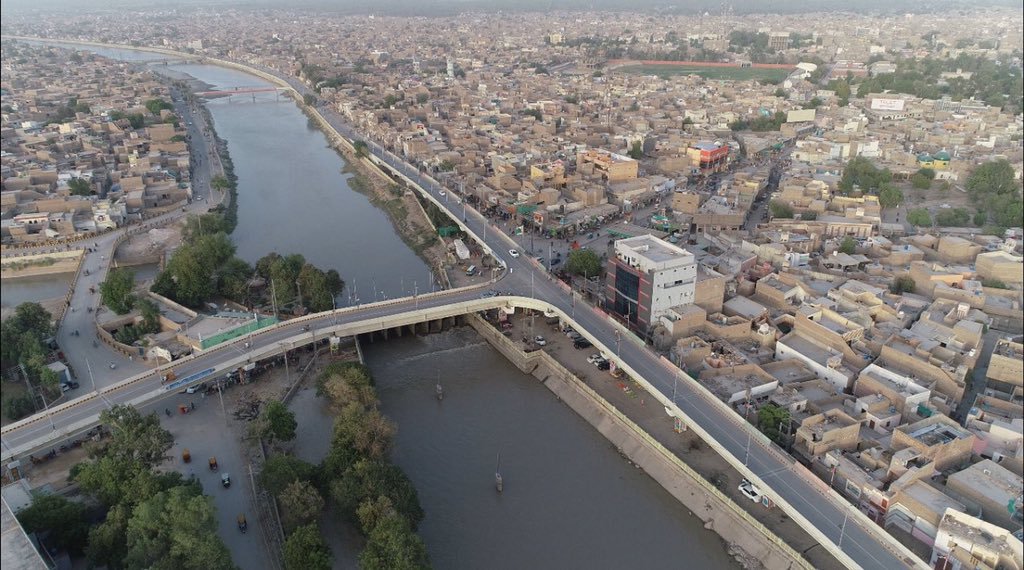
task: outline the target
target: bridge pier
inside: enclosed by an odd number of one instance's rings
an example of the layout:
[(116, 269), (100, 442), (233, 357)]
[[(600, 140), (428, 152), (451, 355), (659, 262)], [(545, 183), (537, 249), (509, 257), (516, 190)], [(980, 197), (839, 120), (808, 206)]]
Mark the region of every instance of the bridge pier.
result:
[(441, 321), (437, 320), (432, 320), (428, 322), (428, 333), (432, 333), (441, 332), (442, 328), (441, 327)]

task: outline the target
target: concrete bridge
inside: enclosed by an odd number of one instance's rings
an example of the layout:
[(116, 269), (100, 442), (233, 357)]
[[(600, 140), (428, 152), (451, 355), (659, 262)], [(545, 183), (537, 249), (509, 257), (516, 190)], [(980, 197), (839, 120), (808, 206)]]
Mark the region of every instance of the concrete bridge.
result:
[[(462, 201), (457, 201), (436, 182), (372, 140), (367, 140), (373, 162), (441, 208), (508, 270), (500, 285), (512, 295), (480, 298), (481, 289), (459, 289), (311, 315), (286, 322), (189, 357), (174, 364), (179, 381), (163, 387), (159, 377), (168, 367), (134, 376), (102, 390), (3, 428), (2, 433), (4, 462), (94, 425), (100, 410), (114, 403), (142, 404), (221, 372), (333, 335), (345, 336), (412, 326), (440, 326), (446, 320), (469, 312), (505, 306), (557, 314), (604, 352), (666, 408), (667, 413), (679, 418), (745, 477), (767, 491), (778, 506), (847, 567), (885, 569), (928, 566), (826, 484), (793, 459), (690, 376), (653, 351), (603, 311), (580, 302), (567, 286), (554, 280), (528, 255), (507, 258), (501, 253), (519, 245)], [(235, 62), (211, 59), (210, 63), (232, 67), (263, 77), (301, 96), (313, 92), (298, 80), (266, 68), (254, 68)], [(339, 145), (363, 138), (332, 111), (307, 108)], [(189, 56), (169, 50), (151, 49), (170, 56)]]
[(246, 94), (264, 93), (267, 92), (278, 93), (289, 90), (282, 87), (252, 86), (244, 87), (235, 87), (228, 89), (206, 91), (200, 92), (196, 92), (195, 95), (203, 97), (219, 97)]

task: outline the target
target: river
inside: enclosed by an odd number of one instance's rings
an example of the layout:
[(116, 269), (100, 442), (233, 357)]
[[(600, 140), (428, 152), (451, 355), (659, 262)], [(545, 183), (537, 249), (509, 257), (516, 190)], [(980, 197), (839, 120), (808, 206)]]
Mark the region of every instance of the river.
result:
[[(659, 485), (620, 456), (600, 434), (560, 402), (534, 378), (521, 373), (471, 329), (463, 328), (425, 337), (409, 337), (365, 345), (368, 362), (376, 378), (384, 412), (399, 425), (392, 459), (406, 470), (417, 488), (426, 516), (420, 528), (436, 568), (735, 568), (719, 540)], [(214, 100), (208, 104), (219, 136), (227, 141), (239, 180), (239, 224), (233, 236), (241, 256), (250, 262), (270, 251), (297, 252), (324, 268), (335, 268), (364, 301), (373, 300), (375, 290), (391, 296), (411, 293), (414, 280), (423, 292), (429, 269), (398, 238), (384, 214), (347, 186), (342, 159), (326, 145), (325, 135), (310, 127), (294, 103), (271, 93)], [(298, 412), (299, 436), (295, 445), (297, 455), (316, 463), (325, 453), (333, 419), (323, 402), (309, 389), (300, 391), (290, 406)], [(211, 65), (167, 65), (174, 73), (186, 73), (217, 88), (268, 85), (261, 79)], [(335, 567), (354, 567), (355, 540), (336, 524), (327, 524), (324, 532), (335, 547)], [(89, 48), (103, 55), (137, 61), (164, 57), (143, 52)], [(505, 488), (501, 496), (494, 491), (494, 472), (499, 453)], [(433, 386), (440, 375), (446, 397), (440, 404), (434, 399)]]
[[(322, 269), (336, 269), (346, 282), (346, 290), (339, 299), (339, 305), (356, 301), (371, 302), (431, 290), (431, 272), (427, 265), (400, 240), (386, 214), (348, 186), (350, 175), (340, 172), (346, 162), (329, 146), (324, 133), (308, 124), (307, 118), (290, 98), (271, 92), (211, 99), (207, 102), (217, 134), (226, 141), (238, 180), (238, 225), (232, 235), (239, 256), (251, 263), (270, 252), (299, 253)], [(206, 64), (152, 65), (153, 70), (179, 76), (184, 73), (218, 90), (240, 87), (274, 87), (266, 80), (234, 70)], [(89, 47), (88, 51), (123, 61), (143, 62), (163, 59), (167, 56), (142, 51)], [(75, 49), (87, 48), (62, 44)]]

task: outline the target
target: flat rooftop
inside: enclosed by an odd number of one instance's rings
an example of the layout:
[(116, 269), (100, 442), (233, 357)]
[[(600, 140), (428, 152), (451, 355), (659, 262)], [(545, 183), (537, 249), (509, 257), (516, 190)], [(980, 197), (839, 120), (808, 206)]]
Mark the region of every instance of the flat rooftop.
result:
[(625, 252), (658, 264), (674, 261), (693, 263), (695, 258), (692, 253), (657, 238), (649, 234), (618, 240), (615, 244), (616, 250), (621, 250)]

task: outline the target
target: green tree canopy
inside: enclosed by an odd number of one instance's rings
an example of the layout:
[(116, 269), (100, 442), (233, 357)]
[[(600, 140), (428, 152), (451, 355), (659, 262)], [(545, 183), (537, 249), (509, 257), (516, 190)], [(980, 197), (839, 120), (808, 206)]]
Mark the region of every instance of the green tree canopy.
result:
[(844, 193), (849, 193), (853, 191), (855, 186), (866, 192), (876, 192), (883, 183), (891, 182), (893, 174), (887, 169), (877, 169), (869, 159), (862, 157), (855, 157), (848, 162), (844, 168), (843, 175), (838, 185), (839, 189)]
[(332, 555), (330, 550), (323, 541), (316, 524), (309, 524), (295, 529), (289, 534), (283, 545), (284, 566), (286, 570), (330, 570), (332, 566)]
[(365, 500), (385, 496), (390, 500), (399, 516), (410, 524), (410, 528), (415, 529), (424, 516), (415, 487), (400, 468), (382, 461), (364, 459), (359, 461), (345, 472), (343, 476), (334, 480), (330, 486), (331, 498), (347, 513), (355, 514), (359, 505)]
[(847, 236), (843, 238), (843, 239), (838, 249), (839, 252), (849, 254), (854, 254), (856, 249), (856, 242), (851, 236)]
[(768, 438), (777, 443), (781, 444), (785, 443), (784, 436), (785, 431), (788, 427), (779, 427), (790, 421), (790, 415), (788, 409), (772, 404), (767, 404), (758, 409), (758, 427)]
[(163, 462), (174, 441), (173, 436), (161, 426), (158, 418), (154, 412), (143, 416), (134, 406), (119, 404), (101, 412), (99, 421), (110, 430), (111, 435), (103, 451), (104, 456), (125, 460), (137, 461), (148, 470)]
[(631, 146), (627, 153), (629, 157), (635, 160), (640, 160), (643, 156), (643, 145), (641, 141), (634, 141)]
[(71, 195), (84, 196), (89, 196), (93, 193), (91, 184), (85, 179), (74, 177), (67, 182)]
[(904, 202), (904, 194), (899, 188), (889, 183), (883, 183), (879, 190), (878, 197), (880, 206), (884, 208), (892, 208)]
[(289, 441), (295, 438), (296, 434), (297, 422), (295, 418), (295, 414), (282, 402), (278, 400), (272, 400), (265, 407), (263, 411), (265, 426), (265, 430), (263, 435), (277, 441)]
[(44, 365), (45, 350), (43, 341), (52, 336), (53, 332), (52, 315), (38, 303), (32, 302), (26, 302), (18, 305), (12, 315), (4, 320), (0, 326), (0, 366), (5, 370), (22, 362), (26, 363), (34, 357), (41, 360)]
[(1015, 179), (1012, 166), (1005, 160), (999, 160), (982, 164), (971, 174), (966, 183), (966, 188), (970, 198), (975, 206), (988, 212), (998, 225), (1005, 227), (1016, 227), (1024, 224), (1024, 203), (1021, 198), (1020, 185)]
[(913, 292), (916, 286), (914, 280), (910, 277), (906, 275), (896, 277), (890, 286), (890, 291), (896, 294), (899, 294), (905, 292)]
[(215, 570), (234, 570), (230, 553), (217, 535), (217, 523), (212, 499), (198, 493), (194, 486), (178, 486), (157, 494), (137, 506), (127, 526), (127, 552), (124, 563), (126, 567), (174, 570), (185, 568), (201, 568)]
[(317, 489), (309, 481), (294, 481), (285, 488), (278, 497), (279, 504), (281, 508), (283, 523), (286, 529), (293, 529), (316, 521), (324, 506), (324, 501)]
[(920, 172), (917, 172), (911, 176), (911, 183), (914, 188), (919, 189), (930, 189), (933, 180)]
[(907, 217), (907, 222), (915, 226), (921, 227), (925, 226), (930, 227), (932, 224), (931, 216), (928, 210), (923, 208), (917, 208), (908, 212)]
[(568, 272), (586, 277), (596, 277), (600, 275), (601, 269), (601, 259), (593, 250), (580, 248), (570, 251), (568, 255), (565, 267)]
[(290, 455), (274, 454), (267, 460), (259, 476), (259, 481), (262, 486), (273, 495), (278, 496), (291, 484), (298, 481), (310, 481), (314, 478), (315, 466)]
[(135, 277), (134, 272), (126, 268), (117, 268), (110, 271), (105, 281), (100, 284), (100, 290), (102, 302), (119, 316), (132, 311), (136, 301), (133, 291), (135, 283)]
[(401, 517), (393, 516), (380, 520), (368, 535), (366, 546), (359, 556), (359, 566), (364, 570), (417, 570), (430, 568), (429, 557), (424, 543)]
[(159, 115), (162, 110), (168, 110), (173, 109), (173, 105), (161, 98), (146, 100), (145, 105), (146, 109), (153, 115)]
[(970, 212), (963, 208), (956, 208), (952, 209), (946, 209), (942, 210), (936, 215), (935, 220), (937, 225), (945, 227), (963, 227), (968, 225), (972, 219)]
[(355, 151), (355, 156), (358, 158), (363, 158), (369, 155), (369, 149), (368, 145), (365, 141), (361, 140), (357, 140), (353, 142), (353, 147)]
[(82, 552), (86, 544), (89, 530), (85, 506), (78, 502), (72, 501), (61, 495), (43, 493), (34, 493), (31, 505), (17, 512), (17, 518), (28, 533), (40, 533), (49, 531), (48, 545), (78, 553)]
[(792, 207), (785, 203), (777, 200), (771, 200), (769, 203), (769, 209), (773, 218), (794, 218), (794, 213)]

